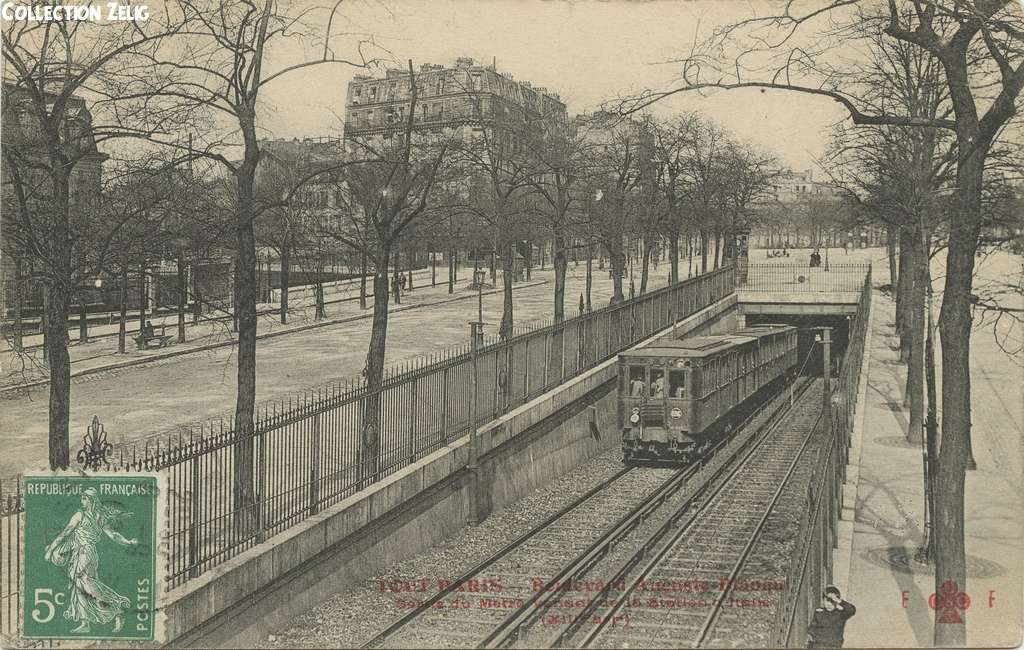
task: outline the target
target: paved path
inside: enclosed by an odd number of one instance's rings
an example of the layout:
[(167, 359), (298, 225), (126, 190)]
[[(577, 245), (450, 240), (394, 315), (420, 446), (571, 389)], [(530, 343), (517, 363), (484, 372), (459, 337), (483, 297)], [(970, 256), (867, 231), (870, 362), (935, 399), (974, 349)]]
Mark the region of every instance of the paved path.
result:
[[(918, 647), (931, 645), (934, 613), (928, 608), (928, 596), (934, 592), (934, 578), (925, 567), (906, 563), (923, 541), (923, 484), (921, 447), (906, 443), (907, 413), (901, 407), (907, 368), (898, 362), (897, 340), (894, 330), (894, 302), (876, 291), (867, 394), (861, 442), (860, 465), (848, 579), (844, 567), (837, 566), (837, 582), (859, 611), (846, 627), (846, 647)], [(972, 335), (973, 451), (979, 469), (968, 472), (966, 487), (966, 546), (968, 558), (968, 645), (973, 646), (1012, 646), (1020, 643), (1023, 575), (1022, 564), (1024, 524), (1021, 449), (1024, 432), (1024, 401), (1020, 355), (1014, 360), (997, 346), (991, 328), (983, 327)], [(981, 264), (982, 283), (1019, 271), (1019, 260), (1006, 255)], [(875, 265), (877, 284), (887, 281), (887, 268), (881, 262)]]
[[(93, 415), (99, 415), (112, 442), (129, 440), (193, 422), (232, 413), (235, 396), (236, 362), (233, 345), (182, 356), (159, 358), (145, 364), (103, 371), (72, 378), (71, 447), (77, 448)], [(353, 321), (319, 327), (259, 341), (257, 357), (257, 400), (279, 399), (301, 392), (303, 388), (357, 376), (363, 367), (371, 327), (368, 317)], [(476, 295), (462, 287), (455, 292), (467, 299), (434, 304), (449, 299), (446, 285), (433, 288), (418, 288), (403, 298), (403, 306), (417, 302), (427, 306), (395, 313), (389, 321), (387, 364), (394, 364), (468, 340), (468, 321), (476, 318)], [(5, 452), (0, 458), (0, 478), (45, 465), (48, 388), (44, 385), (0, 395), (0, 431), (5, 431)], [(516, 323), (552, 317), (552, 284), (548, 282), (515, 290)], [(585, 282), (585, 266), (569, 264), (566, 297), (566, 313), (575, 313)], [(599, 271), (595, 263), (593, 301), (595, 309), (606, 304), (612, 292), (607, 271)], [(484, 297), (484, 317), (488, 332), (495, 332), (501, 313), (501, 296), (499, 292)], [(341, 309), (328, 312), (331, 318), (359, 315), (358, 303), (345, 303)], [(666, 284), (669, 266), (661, 263), (652, 276), (651, 288)], [(87, 361), (83, 356), (78, 367), (91, 363), (109, 364), (114, 357), (103, 355)], [(533, 282), (551, 281), (551, 269), (533, 272)], [(260, 319), (261, 332), (279, 326), (271, 316)], [(215, 336), (230, 340), (223, 328)], [(459, 277), (468, 277), (469, 269), (462, 269)]]

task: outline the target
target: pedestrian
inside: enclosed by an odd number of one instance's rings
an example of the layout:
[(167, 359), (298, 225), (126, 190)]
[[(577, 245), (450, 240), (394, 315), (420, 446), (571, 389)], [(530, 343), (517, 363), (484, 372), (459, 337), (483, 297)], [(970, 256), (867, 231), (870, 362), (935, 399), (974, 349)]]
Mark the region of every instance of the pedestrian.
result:
[(822, 606), (814, 611), (811, 623), (808, 629), (807, 648), (841, 648), (843, 644), (844, 628), (847, 620), (854, 616), (856, 612), (855, 606), (841, 598), (840, 590), (836, 586), (828, 585), (823, 593)]

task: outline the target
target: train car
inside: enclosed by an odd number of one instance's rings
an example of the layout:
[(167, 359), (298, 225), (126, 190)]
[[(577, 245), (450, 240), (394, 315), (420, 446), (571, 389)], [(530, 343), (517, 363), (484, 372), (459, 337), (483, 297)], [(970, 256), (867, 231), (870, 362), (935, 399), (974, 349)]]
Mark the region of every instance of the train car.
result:
[(642, 460), (685, 462), (702, 453), (726, 432), (735, 416), (741, 416), (755, 395), (793, 370), (797, 362), (797, 329), (783, 325), (763, 325), (744, 328), (730, 334), (661, 341), (619, 354), (618, 413), (622, 432), (622, 445), (625, 461)]

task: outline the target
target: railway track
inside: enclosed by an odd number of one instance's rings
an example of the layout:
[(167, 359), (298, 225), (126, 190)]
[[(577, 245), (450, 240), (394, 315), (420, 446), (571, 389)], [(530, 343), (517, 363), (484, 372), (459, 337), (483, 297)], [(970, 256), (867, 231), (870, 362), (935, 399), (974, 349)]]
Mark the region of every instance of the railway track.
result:
[[(735, 646), (750, 607), (771, 606), (763, 596), (764, 585), (738, 579), (766, 521), (808, 447), (820, 409), (820, 391), (813, 391), (794, 405), (794, 417), (783, 429), (776, 426), (782, 418), (773, 418), (758, 441), (736, 456), (689, 496), (681, 507), (664, 517), (636, 551), (618, 560), (613, 571), (606, 572), (609, 587), (596, 594), (557, 635), (545, 639), (543, 645), (558, 647), (668, 647)], [(763, 576), (770, 589), (772, 576)], [(753, 598), (748, 590), (753, 586), (757, 594)]]
[(664, 512), (686, 511), (698, 486), (728, 479), (726, 470), (737, 455), (747, 458), (766, 431), (788, 411), (790, 392), (785, 390), (748, 418), (740, 428), (697, 463), (681, 470), (638, 467), (624, 469), (466, 573), (370, 640), (362, 647), (486, 647), (515, 645), (519, 640), (535, 646), (541, 637), (529, 634), (532, 630), (555, 642), (558, 631), (573, 619), (571, 614), (589, 608), (581, 605), (566, 615), (561, 602), (565, 595), (578, 592), (581, 584), (585, 584), (583, 601), (601, 602), (594, 594), (606, 584), (600, 581), (581, 583), (588, 575), (607, 575), (606, 566), (620, 558), (622, 550), (636, 545), (629, 542), (650, 537), (650, 523), (660, 521)]
[(615, 521), (641, 506), (645, 500), (669, 489), (683, 472), (671, 469), (626, 467), (592, 489), (440, 590), (365, 644), (363, 648), (388, 647), (460, 647), (475, 646), (514, 609), (530, 598), (533, 578), (555, 573), (605, 532), (599, 522), (608, 520)]

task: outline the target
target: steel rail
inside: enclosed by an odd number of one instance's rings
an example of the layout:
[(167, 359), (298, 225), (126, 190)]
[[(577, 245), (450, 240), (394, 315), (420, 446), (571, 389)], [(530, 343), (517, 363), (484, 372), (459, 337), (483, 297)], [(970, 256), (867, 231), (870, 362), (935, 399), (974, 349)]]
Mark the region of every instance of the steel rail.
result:
[[(707, 465), (721, 449), (737, 438), (746, 426), (755, 418), (763, 415), (765, 408), (779, 396), (774, 394), (762, 407), (746, 417), (727, 438), (723, 438), (697, 462), (673, 476), (657, 491), (637, 506), (584, 551), (507, 618), (481, 643), (479, 647), (509, 647), (523, 637), (547, 609), (546, 604), (557, 598), (577, 580), (611, 552), (615, 546), (646, 521), (691, 478)], [(720, 465), (697, 491), (669, 519), (670, 523), (690, 507), (692, 503), (746, 447), (760, 435), (756, 449), (776, 422), (790, 407), (785, 399), (768, 417), (768, 421), (749, 435), (737, 448), (729, 459), (721, 461)], [(618, 574), (614, 579), (607, 581), (604, 587), (572, 623), (583, 621), (593, 609), (593, 605), (606, 597), (609, 590), (619, 579)], [(800, 389), (801, 396), (814, 381), (809, 380)], [(559, 646), (564, 639), (563, 633), (553, 645)], [(641, 551), (641, 555), (649, 548), (650, 542)]]
[(470, 569), (450, 584), (393, 623), (387, 628), (363, 644), (360, 648), (373, 648), (378, 647), (425, 612), (432, 610), (433, 606), (494, 564), (535, 536), (547, 529), (596, 495), (609, 487), (623, 477), (637, 469), (636, 467), (625, 467), (595, 486), (573, 501), (560, 509), (536, 526), (511, 542)]
[[(588, 621), (600, 603), (607, 602), (611, 587), (619, 583), (671, 533), (678, 521), (689, 513), (689, 517), (668, 540), (622, 594), (615, 598), (609, 612), (599, 620), (578, 646), (588, 648), (645, 577), (655, 568), (681, 537), (687, 533), (703, 512), (715, 503), (714, 498), (729, 484), (731, 479), (753, 460), (754, 454), (769, 437), (790, 409), (789, 400), (783, 400), (782, 404), (770, 415), (768, 420), (741, 443), (729, 458), (723, 460), (685, 502), (677, 508), (643, 544), (639, 550), (622, 563), (618, 571), (576, 616), (550, 645), (550, 647), (565, 647), (569, 639)], [(814, 383), (809, 378), (799, 389), (800, 398)], [(693, 511), (693, 505), (701, 499), (700, 505)], [(724, 480), (717, 480), (724, 475)]]
[(721, 589), (718, 597), (706, 617), (699, 630), (692, 647), (701, 647), (722, 609), (722, 604), (732, 591), (735, 580), (746, 563), (753, 548), (760, 535), (767, 520), (788, 484), (799, 462), (802, 458), (816, 430), (822, 414), (819, 414), (789, 466), (783, 478), (766, 506), (762, 515), (747, 541), (737, 560), (729, 574), (726, 584), (726, 588)]

